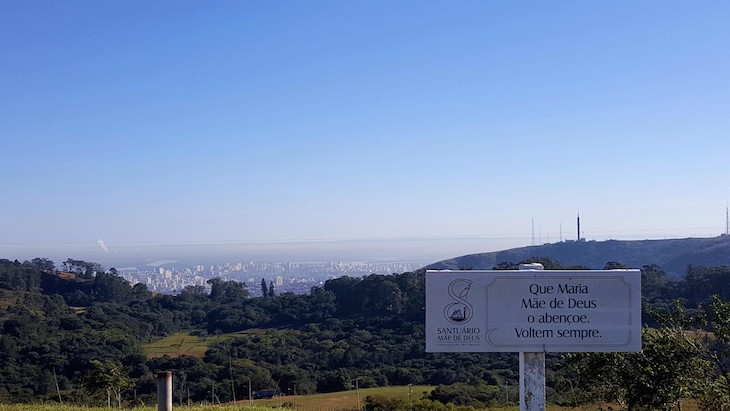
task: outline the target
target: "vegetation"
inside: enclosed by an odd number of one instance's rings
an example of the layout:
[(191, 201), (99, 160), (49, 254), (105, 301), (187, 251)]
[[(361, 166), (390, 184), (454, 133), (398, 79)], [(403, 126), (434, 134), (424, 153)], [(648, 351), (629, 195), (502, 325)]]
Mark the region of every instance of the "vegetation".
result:
[[(141, 345), (141, 349), (145, 356), (149, 358), (161, 357), (166, 355), (170, 357), (179, 357), (185, 355), (199, 358), (203, 358), (209, 347), (213, 345), (229, 339), (236, 338), (262, 333), (266, 330), (254, 329), (249, 329), (232, 333), (212, 335), (208, 335), (204, 332), (196, 331), (192, 333), (188, 332), (177, 332), (171, 335)], [(280, 330), (279, 332), (284, 333), (289, 332), (288, 330)]]
[[(433, 386), (393, 386), (389, 387), (383, 387), (359, 389), (360, 402), (361, 406), (366, 406), (369, 397), (371, 402), (377, 401), (397, 403), (406, 403), (419, 401), (432, 390)], [(351, 390), (321, 394), (297, 395), (296, 400), (297, 409), (310, 410), (356, 410), (358, 392), (354, 388)], [(277, 407), (281, 404), (286, 407), (293, 407), (295, 399), (292, 394), (265, 400), (255, 400), (253, 404), (259, 404)]]
[[(0, 411), (101, 411), (108, 410), (108, 408), (94, 407), (74, 405), (44, 404), (13, 404), (11, 405), (0, 403)], [(200, 405), (198, 404), (188, 408), (191, 411), (271, 411), (272, 407), (257, 405), (250, 406), (246, 405)], [(157, 411), (156, 403), (154, 406), (142, 406), (134, 408), (135, 411)]]
[[(462, 378), (481, 379), (514, 378), (515, 361), (511, 355), (489, 357), (490, 371), (484, 370), (484, 355), (439, 356), (423, 353), (423, 273), (408, 273), (396, 276), (369, 276), (362, 279), (342, 278), (313, 289), (308, 295), (283, 294), (251, 299), (242, 284), (213, 278), (209, 295), (202, 287), (187, 287), (179, 296), (155, 295), (141, 285), (131, 286), (111, 271), (105, 273), (95, 264), (73, 260), (64, 265), (69, 271), (58, 272), (47, 261), (31, 262), (0, 260), (0, 401), (27, 402), (62, 399), (67, 402), (103, 404), (107, 402), (106, 387), (92, 387), (87, 378), (99, 364), (118, 364), (131, 385), (120, 396), (128, 403), (149, 401), (155, 392), (154, 370), (174, 370), (176, 402), (189, 395), (193, 402), (206, 400), (213, 395), (222, 402), (247, 396), (249, 378), (254, 390), (269, 388), (304, 393), (337, 391), (351, 388), (356, 377), (361, 388), (414, 383), (449, 384)], [(166, 342), (177, 356), (158, 355), (152, 340), (159, 350)], [(176, 348), (169, 338), (180, 338)], [(461, 377), (457, 370), (467, 371)]]
[[(50, 260), (38, 259), (25, 262), (0, 260), (0, 403), (50, 401), (80, 404), (138, 405), (155, 403), (154, 371), (173, 370), (174, 403), (241, 400), (247, 398), (250, 380), (252, 391), (271, 388), (286, 394), (328, 393), (352, 389), (357, 378), (359, 388), (428, 384), (436, 387), (424, 397), (419, 394), (419, 407), (437, 409), (433, 402), (475, 407), (513, 405), (517, 398), (517, 356), (513, 354), (425, 354), (424, 339), (424, 272), (334, 279), (304, 295), (270, 293), (260, 298), (250, 298), (244, 284), (212, 278), (210, 294), (202, 287), (188, 287), (177, 296), (153, 294), (143, 285), (131, 286), (112, 270), (104, 271), (98, 264), (68, 259), (59, 272)], [(674, 282), (656, 265), (642, 267), (642, 284), (646, 327), (643, 353), (548, 355), (548, 400), (567, 406), (606, 401), (632, 409), (658, 409), (676, 406), (681, 398), (694, 398), (706, 409), (726, 409), (730, 396), (728, 385), (730, 329), (730, 268), (689, 266), (683, 279)], [(371, 409), (397, 409), (404, 399), (383, 399), (371, 394)], [(549, 269), (567, 269), (558, 262), (544, 258), (525, 261), (540, 261)], [(515, 269), (517, 264), (503, 262), (498, 269)], [(620, 263), (608, 262), (607, 268), (621, 268)]]

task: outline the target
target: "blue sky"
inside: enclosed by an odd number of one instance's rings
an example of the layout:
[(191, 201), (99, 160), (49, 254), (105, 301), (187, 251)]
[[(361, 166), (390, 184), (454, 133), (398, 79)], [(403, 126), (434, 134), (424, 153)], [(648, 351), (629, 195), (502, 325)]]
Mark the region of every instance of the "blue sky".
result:
[(113, 252), (170, 244), (223, 244), (241, 254), (270, 243), (285, 257), (290, 246), (309, 252), (344, 254), (364, 240), (383, 243), (380, 251), (430, 260), (530, 244), (532, 218), (541, 241), (575, 236), (575, 211), (581, 210), (584, 234), (589, 240), (710, 236), (723, 232), (730, 178), (730, 2), (496, 2), (274, 1), (188, 2), (8, 1), (0, 3), (0, 138), (4, 152), (0, 165), (0, 257), (21, 259), (56, 252), (103, 260), (99, 239)]

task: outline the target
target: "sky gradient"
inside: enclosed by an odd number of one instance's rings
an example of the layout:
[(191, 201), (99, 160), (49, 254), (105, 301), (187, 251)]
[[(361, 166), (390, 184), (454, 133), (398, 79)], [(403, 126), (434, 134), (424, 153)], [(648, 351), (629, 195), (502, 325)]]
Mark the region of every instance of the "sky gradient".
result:
[(190, 2), (7, 1), (0, 3), (0, 139), (4, 153), (0, 165), (0, 259), (54, 255), (101, 260), (108, 254), (184, 246), (188, 253), (220, 246), (243, 258), (265, 248), (272, 256), (345, 255), (414, 257), (430, 262), (458, 255), (531, 244), (531, 220), (539, 241), (575, 238), (575, 214), (579, 210), (586, 239), (635, 239), (717, 235), (725, 231), (725, 208), (730, 197), (730, 2), (486, 2), (270, 1)]

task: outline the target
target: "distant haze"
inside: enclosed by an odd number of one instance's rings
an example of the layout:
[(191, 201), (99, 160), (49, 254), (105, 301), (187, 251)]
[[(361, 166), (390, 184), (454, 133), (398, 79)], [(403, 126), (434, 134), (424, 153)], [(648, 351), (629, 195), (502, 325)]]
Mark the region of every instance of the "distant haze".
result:
[[(97, 262), (106, 267), (144, 266), (162, 261), (184, 264), (217, 264), (227, 262), (263, 261), (300, 262), (340, 261), (353, 262), (416, 262), (425, 265), (451, 258), (470, 254), (499, 251), (530, 245), (531, 238), (523, 237), (505, 238), (462, 237), (458, 238), (388, 239), (291, 242), (245, 242), (224, 244), (216, 243), (165, 244), (153, 245), (106, 244), (106, 250), (95, 244), (15, 246), (0, 245), (0, 258), (27, 260), (37, 257), (52, 258), (58, 265), (69, 257)], [(558, 242), (556, 237), (552, 243)]]
[(134, 246), (125, 244), (119, 245), (109, 242), (107, 252), (95, 245), (52, 245), (0, 247), (0, 258), (19, 259), (30, 259), (36, 257), (45, 257), (53, 259), (58, 264), (68, 257), (98, 262), (107, 267), (114, 265), (120, 266), (142, 264), (162, 260), (171, 260), (193, 264), (212, 264), (226, 262), (255, 260), (312, 262), (319, 261), (352, 261), (375, 262), (379, 261), (418, 262), (425, 264), (467, 253), (487, 250), (494, 246), (494, 240), (469, 238), (456, 239), (401, 239), (379, 240), (349, 240), (294, 242), (276, 242), (217, 244), (213, 243), (205, 244), (196, 243), (186, 244), (146, 245)]

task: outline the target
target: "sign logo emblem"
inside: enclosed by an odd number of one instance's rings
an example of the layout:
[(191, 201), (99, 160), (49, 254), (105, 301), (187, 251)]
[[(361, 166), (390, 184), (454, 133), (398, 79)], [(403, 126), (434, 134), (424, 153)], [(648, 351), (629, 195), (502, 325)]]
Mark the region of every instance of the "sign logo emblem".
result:
[(444, 309), (444, 317), (450, 322), (454, 324), (464, 324), (471, 320), (473, 313), (473, 307), (467, 300), (468, 295), (473, 281), (466, 279), (456, 279), (449, 284), (448, 289), (448, 295), (455, 301), (447, 305)]

